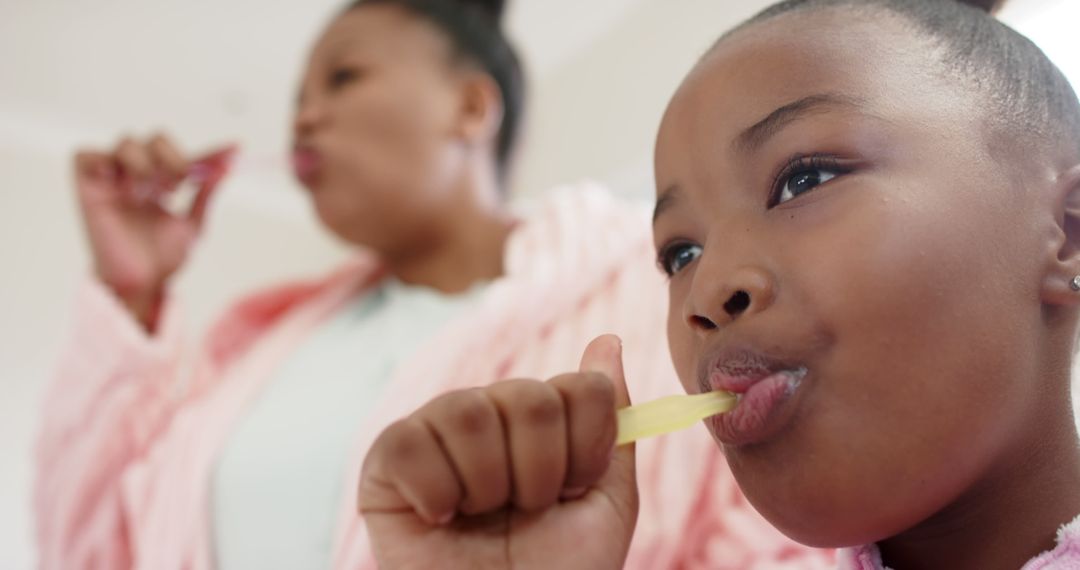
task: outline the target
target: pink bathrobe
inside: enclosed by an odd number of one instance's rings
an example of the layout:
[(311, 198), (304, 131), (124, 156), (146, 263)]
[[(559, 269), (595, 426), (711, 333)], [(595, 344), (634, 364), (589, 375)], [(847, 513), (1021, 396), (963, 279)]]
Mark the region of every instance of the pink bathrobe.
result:
[[(1055, 548), (1036, 557), (1025, 564), (1020, 570), (1080, 570), (1080, 517), (1070, 522), (1058, 530)], [(876, 545), (867, 545), (857, 548), (840, 550), (837, 554), (837, 570), (890, 570), (882, 564), (880, 551)]]
[[(208, 570), (215, 567), (210, 515), (211, 472), (225, 439), (267, 379), (317, 326), (378, 280), (381, 269), (373, 259), (364, 256), (324, 280), (283, 286), (246, 298), (229, 310), (194, 351), (184, 348), (177, 306), (166, 305), (158, 334), (146, 337), (103, 286), (89, 281), (79, 294), (73, 339), (44, 403), (44, 423), (37, 450), (38, 473), (35, 502), (42, 569)], [(647, 213), (621, 205), (597, 188), (579, 187), (558, 191), (514, 231), (506, 249), (506, 275), (493, 283), (476, 309), (448, 324), (396, 371), (372, 417), (359, 418), (348, 481), (357, 481), (362, 458), (380, 429), (442, 392), (511, 377), (543, 378), (575, 369), (582, 349), (596, 335), (614, 331), (624, 339), (627, 375), (633, 398), (639, 402), (682, 391), (671, 366), (665, 340), (666, 284), (654, 264)], [(718, 450), (702, 428), (640, 443), (638, 455), (641, 513), (627, 568), (809, 569), (831, 567), (832, 554), (796, 546), (762, 521), (740, 494)], [(355, 495), (347, 491), (340, 506), (332, 556), (334, 569), (375, 568), (363, 522), (354, 511)]]

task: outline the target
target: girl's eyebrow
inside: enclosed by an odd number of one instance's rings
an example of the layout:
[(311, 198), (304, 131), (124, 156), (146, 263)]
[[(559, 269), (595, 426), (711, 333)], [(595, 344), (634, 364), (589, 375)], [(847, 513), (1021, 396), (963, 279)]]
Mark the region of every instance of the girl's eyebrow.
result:
[(744, 130), (734, 141), (734, 148), (741, 154), (750, 154), (757, 150), (763, 145), (774, 135), (790, 124), (812, 114), (827, 111), (838, 107), (861, 109), (864, 105), (864, 100), (838, 93), (822, 93), (807, 96), (782, 106), (773, 111), (766, 117)]
[[(755, 152), (771, 138), (790, 124), (811, 115), (839, 108), (865, 110), (866, 102), (862, 99), (837, 92), (829, 92), (810, 95), (779, 107), (764, 118), (741, 132), (734, 141), (735, 150), (741, 154), (749, 154)], [(680, 190), (678, 184), (672, 184), (659, 193), (653, 212), (653, 223), (655, 224), (658, 218), (678, 201)]]
[(662, 213), (673, 205), (677, 199), (679, 192), (679, 187), (676, 185), (671, 185), (664, 189), (658, 196), (654, 209), (652, 220), (654, 224)]

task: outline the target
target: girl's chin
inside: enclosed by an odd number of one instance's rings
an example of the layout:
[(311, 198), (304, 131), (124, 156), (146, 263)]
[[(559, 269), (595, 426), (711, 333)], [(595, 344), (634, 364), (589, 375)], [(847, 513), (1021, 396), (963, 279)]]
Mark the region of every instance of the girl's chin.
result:
[(929, 516), (923, 512), (929, 505), (888, 496), (889, 489), (865, 490), (871, 493), (886, 493), (885, 497), (860, 496), (858, 490), (836, 489), (832, 492), (812, 485), (793, 490), (790, 482), (781, 482), (774, 486), (742, 487), (745, 495), (756, 511), (785, 536), (801, 544), (816, 548), (834, 548), (853, 547), (877, 542), (904, 532)]
[(796, 520), (790, 520), (791, 515), (787, 515), (786, 521), (765, 516), (768, 522), (788, 538), (800, 544), (814, 548), (843, 548), (859, 546), (876, 542), (890, 534), (869, 532), (870, 527), (870, 520), (856, 528), (839, 528), (828, 525), (825, 521), (830, 520), (842, 520), (839, 514), (830, 517), (827, 510), (825, 513), (816, 512), (812, 514), (808, 512)]

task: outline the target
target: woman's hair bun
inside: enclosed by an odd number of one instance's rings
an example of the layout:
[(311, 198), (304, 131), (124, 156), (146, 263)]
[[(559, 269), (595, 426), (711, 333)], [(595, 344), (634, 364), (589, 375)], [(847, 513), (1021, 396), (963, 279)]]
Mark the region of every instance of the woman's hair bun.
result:
[(991, 14), (996, 13), (1004, 2), (1004, 0), (956, 0), (961, 3), (971, 6), (980, 10)]
[(488, 15), (495, 23), (500, 23), (505, 9), (506, 0), (456, 0), (461, 4), (467, 6), (474, 6)]

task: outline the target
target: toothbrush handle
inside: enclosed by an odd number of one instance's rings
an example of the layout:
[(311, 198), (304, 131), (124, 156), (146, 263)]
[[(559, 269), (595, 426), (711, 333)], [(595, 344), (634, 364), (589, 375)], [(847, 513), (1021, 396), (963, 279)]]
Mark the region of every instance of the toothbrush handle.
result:
[(696, 395), (678, 395), (665, 397), (645, 403), (617, 410), (618, 434), (616, 440), (617, 446), (645, 438), (668, 433), (687, 428), (708, 417), (734, 409), (737, 400), (734, 395), (720, 390)]

